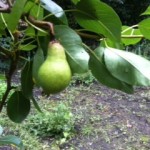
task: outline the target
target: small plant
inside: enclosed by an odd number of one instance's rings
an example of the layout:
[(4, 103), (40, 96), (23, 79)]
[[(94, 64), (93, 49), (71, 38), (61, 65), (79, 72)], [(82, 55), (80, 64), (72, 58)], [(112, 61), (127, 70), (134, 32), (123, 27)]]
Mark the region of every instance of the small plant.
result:
[(88, 71), (88, 72), (81, 75), (77, 75), (73, 76), (73, 79), (71, 83), (73, 85), (77, 85), (82, 84), (87, 86), (91, 84), (95, 81), (96, 81), (96, 80), (90, 71)]
[(0, 83), (0, 100), (1, 100), (4, 93), (6, 89), (6, 84), (7, 83), (4, 82)]
[(36, 135), (44, 137), (47, 136), (51, 136), (67, 138), (71, 136), (73, 132), (74, 128), (74, 119), (73, 114), (72, 114), (70, 109), (67, 105), (63, 103), (58, 103), (60, 104), (55, 104), (57, 105), (53, 108), (50, 108), (50, 110), (45, 110), (44, 113), (37, 113), (37, 114), (32, 116), (29, 118), (29, 122), (26, 127), (31, 130), (29, 131)]

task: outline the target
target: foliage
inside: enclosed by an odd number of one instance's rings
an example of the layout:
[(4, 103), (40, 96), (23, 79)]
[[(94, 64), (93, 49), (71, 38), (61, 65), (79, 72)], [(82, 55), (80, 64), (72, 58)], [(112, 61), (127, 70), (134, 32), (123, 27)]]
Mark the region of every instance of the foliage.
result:
[(77, 74), (73, 76), (71, 83), (71, 85), (75, 85), (74, 86), (82, 84), (83, 85), (89, 86), (96, 81), (96, 80), (90, 71), (81, 75), (80, 75)]
[[(5, 137), (7, 135), (11, 135), (15, 136), (20, 137), (21, 140), (26, 150), (27, 149), (31, 149), (35, 148), (37, 150), (41, 150), (42, 148), (42, 146), (38, 138), (35, 136), (29, 133), (28, 130), (26, 130), (25, 126), (26, 122), (25, 122), (21, 124), (15, 125), (17, 124), (13, 122), (6, 116), (5, 111), (1, 113), (0, 122), (0, 124), (2, 127), (3, 128), (2, 137)], [(6, 144), (1, 142), (1, 145), (6, 145)], [(20, 141), (20, 145), (21, 147), (21, 143)]]
[(1, 86), (0, 91), (0, 99), (2, 99), (2, 97), (6, 89), (6, 83), (4, 82), (2, 83), (0, 83), (0, 88)]
[[(4, 46), (0, 46), (0, 56), (4, 57), (10, 61), (8, 71), (1, 75), (0, 81), (7, 81), (6, 89), (1, 99), (0, 108), (0, 112), (6, 103), (7, 114), (11, 120), (17, 123), (21, 123), (26, 118), (30, 111), (31, 102), (33, 102), (36, 108), (40, 110), (37, 102), (34, 97), (33, 92), (36, 85), (34, 79), (38, 72), (39, 68), (45, 59), (47, 53), (48, 43), (57, 40), (65, 49), (66, 56), (73, 75), (86, 73), (90, 70), (92, 74), (98, 81), (107, 86), (130, 94), (134, 92), (133, 86), (150, 86), (150, 62), (144, 58), (130, 52), (124, 51), (125, 46), (133, 45), (138, 43), (144, 39), (150, 40), (149, 30), (150, 18), (149, 19), (150, 10), (148, 7), (141, 15), (144, 19), (131, 26), (123, 23), (113, 8), (104, 2), (97, 0), (73, 0), (71, 1), (74, 7), (67, 10), (64, 9), (59, 5), (53, 1), (45, 0), (36, 1), (32, 0), (25, 0), (21, 1), (15, 1), (11, 7), (11, 3), (9, 8), (0, 10), (2, 12), (0, 16), (0, 37), (7, 37), (8, 41)], [(12, 76), (17, 69), (20, 62), (24, 62), (24, 66), (21, 69), (21, 88), (17, 86), (12, 86)], [(89, 47), (81, 40), (84, 38), (91, 38), (99, 43), (97, 44), (95, 49)], [(67, 15), (68, 13), (72, 15), (79, 27), (78, 29), (69, 26), (69, 21)], [(35, 52), (34, 58), (26, 58), (21, 55), (22, 52)], [(8, 95), (14, 89), (12, 94), (8, 99)], [(13, 109), (16, 105), (18, 109)], [(121, 2), (126, 3), (126, 1), (118, 1)], [(52, 117), (50, 112), (48, 116)], [(59, 127), (55, 127), (54, 131)]]
[(62, 103), (56, 103), (55, 106), (50, 106), (48, 110), (43, 111), (43, 113), (38, 113), (34, 115), (29, 118), (28, 123), (26, 126), (27, 129), (29, 129), (29, 132), (33, 133), (34, 135), (42, 137), (49, 136), (54, 136), (64, 138), (69, 138), (73, 132), (74, 130), (74, 118), (72, 113), (69, 107), (65, 104), (61, 102)]

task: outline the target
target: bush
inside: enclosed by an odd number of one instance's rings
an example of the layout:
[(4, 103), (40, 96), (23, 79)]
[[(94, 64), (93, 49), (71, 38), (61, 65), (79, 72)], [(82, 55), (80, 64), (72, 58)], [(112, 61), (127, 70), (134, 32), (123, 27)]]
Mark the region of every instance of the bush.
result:
[(55, 107), (51, 107), (49, 111), (48, 110), (44, 110), (44, 113), (38, 113), (34, 115), (33, 115), (29, 118), (29, 122), (26, 127), (34, 134), (38, 136), (44, 137), (47, 136), (63, 137), (68, 138), (74, 130), (74, 119), (73, 114), (72, 114), (70, 109), (66, 104), (62, 103), (57, 103)]

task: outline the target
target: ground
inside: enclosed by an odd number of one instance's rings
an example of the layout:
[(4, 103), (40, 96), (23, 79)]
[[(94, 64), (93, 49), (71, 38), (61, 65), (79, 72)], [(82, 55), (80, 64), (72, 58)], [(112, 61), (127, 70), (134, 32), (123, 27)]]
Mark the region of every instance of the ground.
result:
[[(46, 97), (36, 96), (40, 94), (35, 91), (35, 96), (41, 101), (47, 105), (51, 103), (51, 101), (68, 101), (76, 120), (75, 125), (75, 130), (76, 132), (72, 138), (64, 143), (60, 144), (54, 143), (52, 138), (40, 139), (40, 141), (44, 146), (43, 150), (149, 150), (150, 148), (150, 91), (149, 87), (141, 87), (135, 88), (135, 93), (131, 95), (106, 87), (96, 82), (89, 84), (85, 85), (81, 85), (69, 86), (66, 90), (59, 94)], [(0, 150), (8, 150), (6, 149), (0, 148)], [(34, 147), (31, 149), (34, 150)]]
[(76, 88), (77, 92), (76, 93), (72, 104), (74, 109), (74, 113), (79, 115), (76, 116), (81, 116), (80, 121), (77, 123), (79, 127), (79, 134), (73, 140), (69, 142), (69, 145), (75, 145), (76, 149), (83, 150), (143, 150), (149, 150), (150, 148), (150, 97), (149, 99), (150, 93), (149, 88), (136, 88), (134, 95), (128, 95), (122, 92), (108, 88), (99, 84), (95, 83), (88, 87)]

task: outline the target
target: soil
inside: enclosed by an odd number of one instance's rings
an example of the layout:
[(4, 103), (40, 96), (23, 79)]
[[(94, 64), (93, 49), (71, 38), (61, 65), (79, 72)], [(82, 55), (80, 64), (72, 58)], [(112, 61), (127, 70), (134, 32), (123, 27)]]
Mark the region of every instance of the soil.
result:
[(132, 96), (119, 91), (105, 87), (105, 86), (96, 83), (88, 87), (83, 87), (81, 88), (77, 87), (74, 92), (74, 98), (72, 106), (74, 113), (78, 118), (76, 123), (79, 134), (67, 144), (60, 149), (69, 149), (73, 148), (79, 150), (150, 150), (150, 87), (143, 87), (135, 88), (135, 92)]
[[(58, 100), (71, 100), (71, 107), (73, 112), (76, 117), (75, 127), (77, 134), (71, 139), (65, 143), (61, 145), (59, 145), (58, 150), (150, 150), (150, 87), (141, 87), (135, 88), (135, 93), (131, 95), (122, 92), (117, 90), (106, 87), (96, 82), (85, 86), (80, 85), (68, 87), (65, 91), (60, 94), (55, 95), (48, 97), (49, 100), (53, 99)], [(35, 91), (36, 99), (41, 94), (39, 91)], [(8, 147), (3, 147), (5, 148), (0, 148), (0, 150), (12, 150)], [(51, 146), (51, 142), (49, 140), (49, 146)], [(44, 143), (46, 141), (40, 140)], [(50, 150), (51, 148), (46, 149)]]

